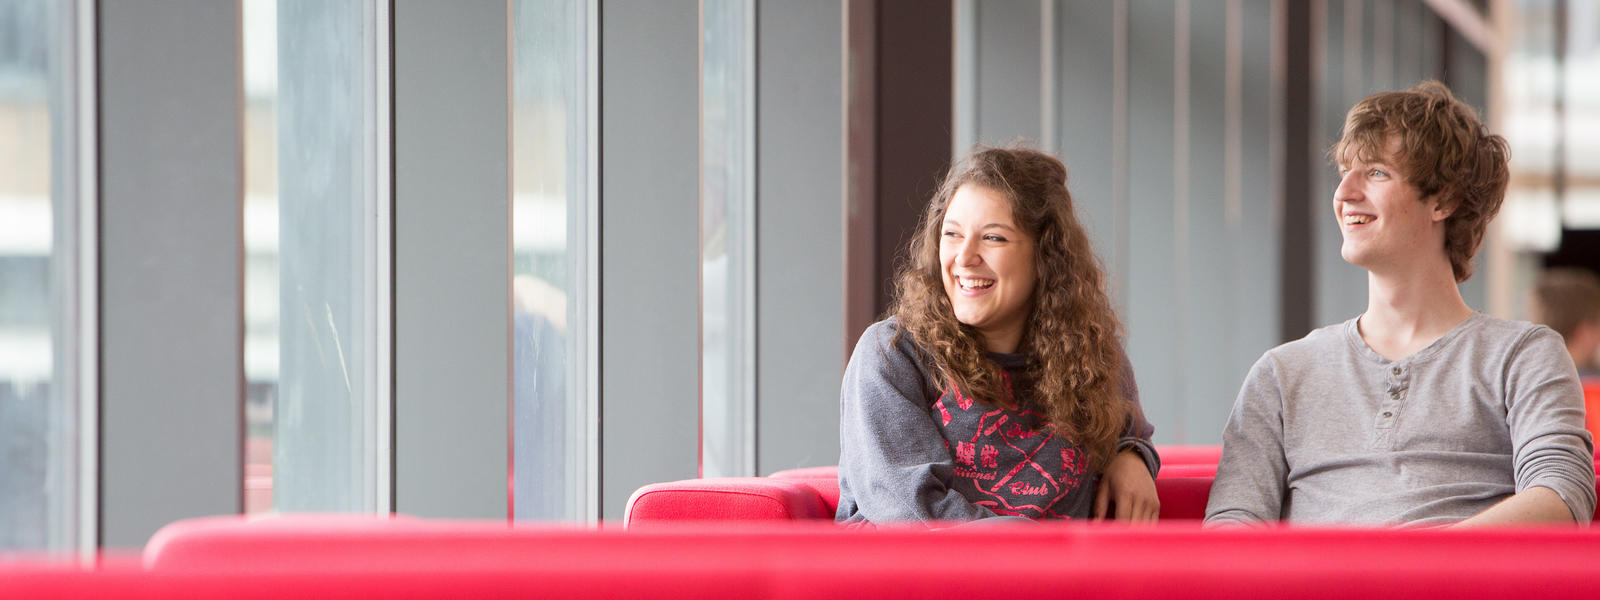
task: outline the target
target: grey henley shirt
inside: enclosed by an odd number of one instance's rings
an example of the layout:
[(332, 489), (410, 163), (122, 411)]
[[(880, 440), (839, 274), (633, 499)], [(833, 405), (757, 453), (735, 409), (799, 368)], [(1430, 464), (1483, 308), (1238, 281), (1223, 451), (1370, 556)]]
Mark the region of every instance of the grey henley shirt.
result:
[(1207, 524), (1285, 520), (1312, 523), (1439, 525), (1464, 520), (1531, 486), (1544, 486), (1558, 493), (1579, 523), (1589, 523), (1596, 505), (1592, 438), (1584, 428), (1583, 396), (1576, 371), (1559, 335), (1547, 327), (1476, 314), (1415, 354), (1394, 362), (1370, 350), (1358, 332), (1356, 319), (1323, 328), (1267, 352), (1250, 370), (1223, 433), (1224, 446), (1206, 513)]

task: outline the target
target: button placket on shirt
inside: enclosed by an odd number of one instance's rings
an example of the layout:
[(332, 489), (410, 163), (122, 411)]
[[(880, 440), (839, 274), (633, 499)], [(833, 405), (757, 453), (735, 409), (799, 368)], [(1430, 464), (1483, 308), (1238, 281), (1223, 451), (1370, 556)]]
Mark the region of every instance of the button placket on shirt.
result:
[(1393, 449), (1395, 445), (1395, 432), (1399, 418), (1401, 406), (1406, 394), (1406, 368), (1399, 364), (1385, 365), (1385, 385), (1381, 392), (1382, 396), (1374, 420), (1375, 435), (1374, 440), (1375, 449)]

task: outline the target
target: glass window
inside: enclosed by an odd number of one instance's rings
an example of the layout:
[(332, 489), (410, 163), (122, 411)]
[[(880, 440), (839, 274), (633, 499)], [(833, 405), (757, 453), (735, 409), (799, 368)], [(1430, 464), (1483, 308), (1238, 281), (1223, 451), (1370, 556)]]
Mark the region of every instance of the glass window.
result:
[(512, 217), (513, 273), (513, 516), (517, 519), (586, 519), (592, 514), (594, 440), (587, 383), (592, 380), (589, 317), (593, 292), (594, 190), (590, 139), (594, 139), (592, 100), (594, 42), (592, 3), (575, 0), (517, 0), (513, 2), (513, 213)]
[(376, 274), (377, 184), (376, 51), (372, 30), (374, 3), (360, 0), (244, 0), (245, 92), (246, 375), (246, 511), (372, 511), (378, 509), (376, 354)]
[(77, 401), (73, 336), (76, 320), (76, 209), (75, 132), (74, 61), (71, 4), (49, 0), (0, 0), (0, 550), (73, 549), (77, 533)]
[(755, 476), (754, 257), (754, 8), (751, 0), (706, 0), (702, 3), (701, 268), (701, 397), (702, 435), (701, 474), (706, 477)]

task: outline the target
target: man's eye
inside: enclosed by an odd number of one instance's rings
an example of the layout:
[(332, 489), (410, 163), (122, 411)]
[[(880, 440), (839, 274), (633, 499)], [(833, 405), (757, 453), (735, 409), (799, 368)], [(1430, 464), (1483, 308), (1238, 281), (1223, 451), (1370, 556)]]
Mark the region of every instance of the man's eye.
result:
[(1388, 172), (1381, 169), (1374, 168), (1368, 171), (1368, 177), (1379, 179), (1388, 178)]

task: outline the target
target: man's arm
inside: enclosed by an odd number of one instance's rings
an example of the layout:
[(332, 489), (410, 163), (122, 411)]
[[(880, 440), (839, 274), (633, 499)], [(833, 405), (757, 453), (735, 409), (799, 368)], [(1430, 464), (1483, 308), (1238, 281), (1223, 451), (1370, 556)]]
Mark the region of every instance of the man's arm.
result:
[(1287, 466), (1283, 446), (1282, 393), (1277, 379), (1273, 359), (1264, 355), (1251, 369), (1242, 387), (1223, 434), (1223, 450), (1210, 494), (1205, 521), (1207, 525), (1271, 522), (1279, 520), (1287, 487)]
[(1567, 504), (1557, 492), (1545, 486), (1534, 486), (1516, 494), (1472, 517), (1456, 524), (1454, 528), (1472, 528), (1505, 525), (1546, 523), (1570, 525), (1574, 523), (1574, 517)]
[(1514, 450), (1513, 465), (1517, 494), (1458, 525), (1464, 526), (1549, 522), (1586, 523), (1592, 519), (1596, 503), (1592, 437), (1585, 429), (1582, 391), (1575, 369), (1559, 335), (1547, 328), (1540, 327), (1528, 333), (1511, 353), (1506, 369), (1505, 393), (1508, 425)]

